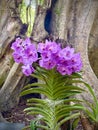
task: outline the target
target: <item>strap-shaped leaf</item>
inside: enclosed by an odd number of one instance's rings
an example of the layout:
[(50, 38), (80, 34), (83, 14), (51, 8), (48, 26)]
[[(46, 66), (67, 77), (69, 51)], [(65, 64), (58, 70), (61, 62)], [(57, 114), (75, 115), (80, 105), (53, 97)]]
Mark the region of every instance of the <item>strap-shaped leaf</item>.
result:
[(30, 125), (31, 130), (37, 130), (36, 124), (36, 120), (31, 120)]
[(30, 107), (23, 110), (26, 112), (28, 113), (26, 114), (36, 114), (34, 115), (38, 114), (43, 115), (41, 116), (47, 117), (48, 121), (49, 119), (50, 121), (51, 117), (50, 113), (46, 113), (48, 112), (40, 108), (36, 107)]
[(66, 91), (70, 91), (72, 90), (75, 91), (73, 90), (78, 91), (79, 89), (79, 93), (81, 90), (81, 92), (85, 90), (77, 86), (71, 85), (65, 85), (67, 86), (56, 87), (58, 88), (54, 90), (54, 94), (58, 93), (58, 92), (66, 90)]
[(35, 102), (40, 103), (47, 104), (48, 103), (47, 99), (41, 99), (35, 98), (31, 98), (27, 100), (27, 102), (31, 102), (32, 103), (34, 102), (37, 103)]
[(56, 110), (56, 115), (60, 115), (58, 114), (62, 113), (66, 112), (65, 113), (67, 112), (71, 112), (73, 110), (84, 110), (84, 107), (82, 105), (76, 104), (78, 105), (71, 105), (73, 106), (69, 105), (66, 105), (61, 108), (63, 109), (60, 109)]
[(97, 99), (95, 94), (91, 86), (88, 84), (84, 82), (83, 82), (88, 89), (91, 94), (93, 97), (95, 103), (97, 104)]
[(80, 94), (82, 92), (78, 90), (69, 90), (71, 91), (65, 90), (61, 90), (63, 91), (59, 91), (56, 93), (54, 93), (54, 99), (56, 100), (57, 99), (61, 99), (66, 98), (70, 96), (77, 95), (75, 94)]
[(47, 85), (43, 84), (36, 82), (38, 83), (35, 83), (29, 84), (24, 87), (22, 91), (29, 89), (33, 87), (40, 87), (38, 86), (45, 88), (46, 86)]
[(74, 114), (73, 114), (61, 120), (57, 125), (55, 129), (59, 129), (62, 124), (65, 124), (63, 123), (69, 120), (77, 117), (81, 114), (80, 113), (76, 113)]
[(48, 91), (45, 89), (41, 87), (35, 87), (37, 88), (32, 88), (25, 90), (21, 92), (21, 96), (27, 95), (28, 94), (37, 93), (44, 94), (46, 96), (51, 98), (51, 97)]
[(76, 91), (70, 91), (72, 92), (61, 93), (60, 92), (58, 96), (57, 93), (54, 97), (54, 100), (60, 99), (59, 100), (70, 97), (71, 96), (75, 96), (76, 94), (80, 94), (82, 92)]
[(80, 117), (76, 118), (75, 118), (72, 123), (72, 130), (76, 130), (75, 129), (78, 125), (80, 119), (78, 118)]
[(96, 122), (96, 118), (94, 116), (92, 112), (91, 112), (87, 109), (85, 109), (85, 111), (90, 118), (95, 122)]

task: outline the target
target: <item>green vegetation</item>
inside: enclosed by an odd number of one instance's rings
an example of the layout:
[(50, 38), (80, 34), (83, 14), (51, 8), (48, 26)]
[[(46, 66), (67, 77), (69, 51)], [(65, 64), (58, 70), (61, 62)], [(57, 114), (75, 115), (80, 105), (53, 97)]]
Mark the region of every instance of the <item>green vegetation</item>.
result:
[[(75, 83), (81, 83), (81, 80), (78, 79), (82, 77), (81, 76), (80, 74), (73, 74), (69, 76), (67, 75), (63, 76), (55, 70), (55, 68), (51, 70), (46, 70), (42, 68), (39, 67), (38, 66), (36, 71), (32, 76), (39, 79), (39, 81), (39, 82), (30, 84), (24, 87), (24, 89), (21, 94), (23, 96), (28, 94), (37, 93), (42, 94), (47, 98), (43, 99), (39, 99), (35, 98), (28, 99), (28, 103), (29, 107), (25, 109), (25, 112), (27, 112), (27, 114), (34, 115), (41, 115), (35, 118), (31, 123), (31, 125), (24, 129), (24, 130), (28, 128), (29, 127), (33, 130), (37, 128), (42, 128), (46, 130), (59, 130), (60, 126), (70, 119), (74, 119), (78, 117), (79, 117), (80, 113), (79, 111), (85, 109), (81, 104), (82, 100), (77, 99), (73, 98), (73, 96), (80, 93), (84, 91), (83, 89), (78, 86), (72, 84)], [(44, 125), (39, 123), (42, 122), (44, 123)], [(40, 80), (42, 81), (41, 83)], [(72, 101), (72, 105), (71, 103)], [(39, 87), (36, 87), (37, 86)]]
[(24, 0), (23, 0), (22, 4), (20, 6), (20, 17), (23, 23), (26, 23), (28, 25), (28, 29), (26, 35), (29, 36), (30, 36), (32, 31), (34, 20), (35, 14), (35, 10), (34, 6), (31, 5), (33, 4), (27, 5), (26, 4)]

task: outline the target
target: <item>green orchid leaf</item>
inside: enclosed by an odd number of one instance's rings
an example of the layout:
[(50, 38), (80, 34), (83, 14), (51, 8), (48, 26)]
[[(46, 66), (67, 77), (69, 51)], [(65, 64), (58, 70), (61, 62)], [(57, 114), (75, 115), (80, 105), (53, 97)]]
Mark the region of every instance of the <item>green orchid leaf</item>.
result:
[(43, 116), (48, 118), (46, 119), (49, 120), (51, 119), (51, 116), (49, 112), (48, 114), (46, 110), (45, 112), (45, 108), (44, 110), (40, 108), (36, 107), (31, 107), (24, 109), (25, 113), (26, 111), (28, 115), (34, 115), (38, 114)]
[(21, 92), (21, 96), (28, 95), (26, 94), (38, 93), (43, 94), (48, 97), (51, 98), (51, 96), (47, 90), (41, 87), (37, 87), (35, 88), (31, 88), (27, 90), (25, 90)]
[(85, 86), (87, 87), (93, 98), (95, 103), (97, 104), (97, 99), (92, 87), (88, 84), (84, 82)]
[(37, 83), (39, 82), (35, 83), (34, 83), (26, 85), (23, 89), (23, 90), (28, 89), (32, 87), (38, 87), (38, 86), (42, 87), (46, 87), (46, 85), (45, 84)]
[(43, 80), (43, 77), (39, 75), (35, 74), (37, 73), (32, 73), (34, 74), (31, 74), (31, 76), (40, 80)]
[(30, 125), (31, 130), (37, 130), (36, 125), (36, 120), (31, 120)]
[(64, 122), (68, 121), (69, 120), (77, 117), (80, 116), (80, 113), (76, 113), (74, 114), (73, 114), (65, 118), (60, 121), (59, 122), (56, 127), (57, 128), (55, 129), (60, 128), (61, 125), (65, 123)]
[(79, 73), (74, 73), (68, 77), (71, 77), (69, 78), (75, 79), (73, 78), (78, 78), (82, 79), (82, 75)]
[(78, 118), (80, 117), (76, 118), (75, 118), (72, 123), (72, 130), (74, 130), (78, 125), (80, 119)]
[(85, 90), (77, 86), (71, 85), (66, 86), (68, 85), (65, 86), (57, 87), (58, 88), (54, 90), (55, 93), (54, 94), (59, 92), (62, 91), (69, 91), (69, 92), (73, 90), (74, 92), (74, 90), (77, 91), (78, 91), (78, 90), (82, 92), (83, 91)]
[[(82, 83), (81, 79), (80, 81), (81, 75), (76, 73), (75, 73), (69, 76), (70, 75), (65, 75), (63, 76), (59, 73), (56, 70), (56, 68), (50, 69), (52, 70), (47, 70), (40, 67), (37, 67), (37, 69), (34, 74), (32, 74), (33, 77), (38, 78), (38, 82), (37, 83), (33, 83), (26, 86), (24, 88), (21, 94), (23, 96), (32, 93), (36, 93), (43, 94), (46, 98), (47, 99), (42, 99), (32, 98), (27, 100), (28, 109), (27, 107), (24, 111), (28, 114), (33, 115), (40, 115), (39, 121), (44, 122), (45, 125), (37, 124), (36, 125), (37, 128), (40, 128), (48, 130), (54, 129), (57, 130), (59, 130), (54, 127), (61, 127), (59, 126), (68, 120), (69, 120), (75, 117), (76, 118), (78, 117), (80, 113), (77, 113), (78, 111), (86, 109), (80, 104), (84, 101), (75, 98), (71, 98), (71, 96), (73, 96), (77, 94), (79, 94), (85, 91), (83, 88), (79, 87), (79, 85), (75, 85), (74, 83)], [(32, 127), (32, 129), (35, 125), (33, 121)], [(71, 111), (75, 113), (72, 115)], [(74, 104), (71, 104), (72, 103)], [(37, 118), (38, 120), (38, 117)]]
[(69, 98), (67, 97), (73, 96), (77, 94), (80, 94), (82, 92), (80, 91), (74, 91), (76, 90), (72, 91), (68, 91), (65, 90), (61, 91), (57, 93), (55, 93), (54, 98), (55, 100), (60, 99)]
[(91, 119), (92, 120), (96, 122), (96, 118), (94, 116), (92, 112), (91, 112), (87, 109), (85, 109), (85, 111), (87, 114)]
[(96, 109), (96, 122), (98, 122), (98, 101), (97, 101), (96, 105), (95, 109), (96, 107), (95, 111)]
[(27, 100), (27, 102), (36, 103), (38, 103), (47, 104), (47, 100), (45, 99), (32, 98), (31, 98)]

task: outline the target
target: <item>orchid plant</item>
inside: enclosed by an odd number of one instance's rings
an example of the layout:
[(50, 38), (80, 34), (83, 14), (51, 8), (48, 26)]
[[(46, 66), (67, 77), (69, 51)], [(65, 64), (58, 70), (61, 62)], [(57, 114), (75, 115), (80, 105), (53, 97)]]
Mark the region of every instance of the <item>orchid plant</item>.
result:
[(80, 115), (79, 110), (83, 110), (84, 108), (81, 104), (82, 100), (77, 99), (73, 97), (77, 94), (79, 94), (84, 91), (79, 85), (77, 87), (76, 83), (83, 83), (81, 80), (82, 78), (79, 72), (81, 71), (82, 67), (82, 63), (80, 55), (80, 53), (75, 53), (75, 50), (69, 46), (67, 46), (64, 48), (61, 47), (61, 44), (57, 43), (54, 41), (50, 41), (46, 40), (45, 43), (39, 43), (35, 46), (31, 41), (29, 37), (24, 40), (20, 38), (17, 38), (15, 42), (13, 43), (11, 47), (14, 51), (12, 55), (15, 61), (15, 62), (23, 64), (22, 65), (22, 72), (27, 76), (31, 75), (32, 76), (38, 79), (38, 82), (30, 84), (24, 87), (22, 92), (21, 93), (22, 97), (24, 95), (35, 93), (43, 94), (45, 97), (44, 99), (32, 98), (27, 100), (29, 107), (24, 110), (28, 113), (26, 114), (38, 115), (32, 122), (31, 120), (31, 125), (24, 129), (28, 129), (28, 127), (31, 127), (31, 130), (37, 130), (37, 128), (40, 128), (46, 130), (59, 130), (62, 124), (71, 119), (76, 118)]

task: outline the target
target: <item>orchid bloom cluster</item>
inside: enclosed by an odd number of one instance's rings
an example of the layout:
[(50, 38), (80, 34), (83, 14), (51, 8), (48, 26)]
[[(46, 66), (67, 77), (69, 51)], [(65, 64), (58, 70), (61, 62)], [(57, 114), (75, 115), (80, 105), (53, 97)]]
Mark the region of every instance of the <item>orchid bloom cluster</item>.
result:
[[(37, 46), (37, 47), (31, 42), (30, 38), (27, 38), (24, 40), (20, 38), (17, 38), (15, 42), (14, 41), (11, 47), (14, 50), (13, 54), (12, 54), (15, 61), (15, 62), (20, 63), (22, 63), (22, 72), (27, 76), (28, 76), (34, 72), (35, 70), (32, 65), (33, 65), (34, 62), (38, 62), (40, 67), (42, 67), (48, 70), (53, 69), (55, 67), (60, 74), (63, 75), (71, 75), (72, 73), (79, 72), (82, 68), (82, 63), (80, 55), (80, 53), (75, 53), (74, 48), (72, 48), (68, 46), (64, 48), (61, 48), (60, 44), (59, 44), (54, 41), (50, 41), (46, 40), (45, 43), (39, 43)], [(38, 53), (40, 53), (40, 57), (38, 57)]]

